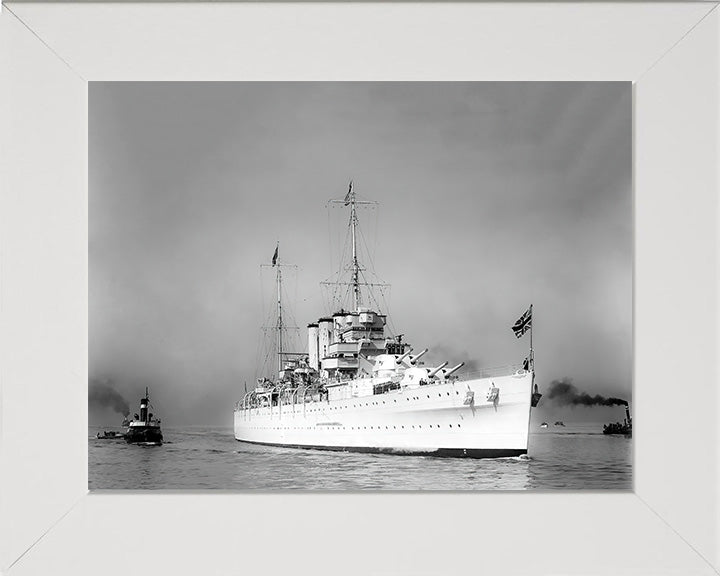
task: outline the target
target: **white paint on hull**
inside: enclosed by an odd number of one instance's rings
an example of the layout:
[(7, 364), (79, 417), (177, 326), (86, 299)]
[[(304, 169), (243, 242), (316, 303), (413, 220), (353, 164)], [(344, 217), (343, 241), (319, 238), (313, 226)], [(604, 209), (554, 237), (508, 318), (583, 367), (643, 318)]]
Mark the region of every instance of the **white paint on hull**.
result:
[[(532, 380), (531, 372), (522, 372), (514, 375), (434, 384), (349, 399), (291, 404), (269, 407), (236, 410), (234, 416), (235, 439), (243, 441), (277, 445), (336, 448), (364, 448), (406, 452), (430, 452), (440, 449), (497, 450), (527, 450)], [(500, 389), (497, 405), (486, 399), (492, 385)], [(468, 389), (474, 393), (474, 404), (465, 405)]]

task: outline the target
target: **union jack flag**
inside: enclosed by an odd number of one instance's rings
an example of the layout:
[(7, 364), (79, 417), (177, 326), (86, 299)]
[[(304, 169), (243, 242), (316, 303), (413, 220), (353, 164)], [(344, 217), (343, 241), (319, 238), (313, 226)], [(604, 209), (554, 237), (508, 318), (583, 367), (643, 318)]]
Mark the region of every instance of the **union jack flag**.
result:
[(524, 335), (524, 333), (532, 328), (532, 304), (519, 319), (515, 323), (512, 328), (517, 338), (519, 338)]

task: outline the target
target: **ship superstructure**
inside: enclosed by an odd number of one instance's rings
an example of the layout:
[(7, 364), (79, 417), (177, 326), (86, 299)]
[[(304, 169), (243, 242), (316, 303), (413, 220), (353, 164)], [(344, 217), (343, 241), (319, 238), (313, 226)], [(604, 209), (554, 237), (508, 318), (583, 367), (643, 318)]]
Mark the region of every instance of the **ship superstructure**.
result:
[[(283, 351), (282, 333), (281, 271), (276, 247), (272, 266), (277, 265), (278, 299), (278, 374), (276, 379), (264, 378), (237, 403), (234, 413), (235, 438), (240, 441), (271, 445), (338, 450), (479, 457), (516, 456), (527, 453), (530, 409), (540, 399), (534, 384), (534, 358), (532, 349), (523, 364), (461, 374), (462, 362), (450, 366), (450, 360), (434, 366), (425, 366), (421, 360), (427, 349), (416, 352), (402, 338), (386, 333), (387, 316), (363, 299), (361, 288), (370, 286), (363, 280), (357, 245), (357, 206), (367, 202), (357, 200), (352, 182), (342, 204), (350, 209), (349, 230), (351, 238), (349, 271), (350, 310), (341, 309), (308, 325), (308, 351), (306, 355), (291, 355)], [(531, 307), (512, 328), (519, 337), (531, 328)]]

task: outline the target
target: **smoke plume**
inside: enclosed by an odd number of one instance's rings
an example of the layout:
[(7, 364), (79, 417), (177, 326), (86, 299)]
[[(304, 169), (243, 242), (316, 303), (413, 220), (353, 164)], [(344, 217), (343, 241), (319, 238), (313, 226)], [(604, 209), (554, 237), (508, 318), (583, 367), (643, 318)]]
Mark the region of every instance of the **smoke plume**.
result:
[(108, 380), (99, 381), (91, 379), (89, 382), (89, 406), (99, 408), (110, 408), (126, 417), (129, 415), (130, 411), (128, 402), (124, 398), (113, 386)]
[(546, 394), (546, 398), (560, 405), (573, 405), (592, 406), (596, 405), (601, 406), (628, 405), (627, 401), (619, 398), (611, 397), (607, 398), (599, 394), (592, 396), (585, 392), (580, 392), (568, 377), (561, 379), (552, 381)]

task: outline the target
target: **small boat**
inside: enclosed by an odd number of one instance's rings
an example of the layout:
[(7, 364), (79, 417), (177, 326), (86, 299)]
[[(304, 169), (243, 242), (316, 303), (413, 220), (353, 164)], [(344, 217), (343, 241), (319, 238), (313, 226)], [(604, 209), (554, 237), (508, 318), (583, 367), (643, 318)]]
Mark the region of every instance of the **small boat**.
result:
[(103, 431), (102, 433), (98, 432), (96, 436), (97, 439), (106, 440), (118, 440), (126, 438), (123, 433), (112, 431)]
[(565, 427), (564, 423), (561, 421), (556, 421), (554, 424), (554, 426), (559, 427)]
[(163, 438), (160, 426), (160, 419), (156, 419), (153, 414), (149, 412), (150, 405), (148, 388), (146, 387), (145, 397), (140, 400), (140, 414), (135, 414), (134, 419), (130, 422), (124, 437), (127, 443), (142, 445), (151, 445), (158, 446), (162, 444)]
[(544, 423), (541, 423), (540, 428), (548, 428), (548, 424), (546, 422), (542, 422)]

